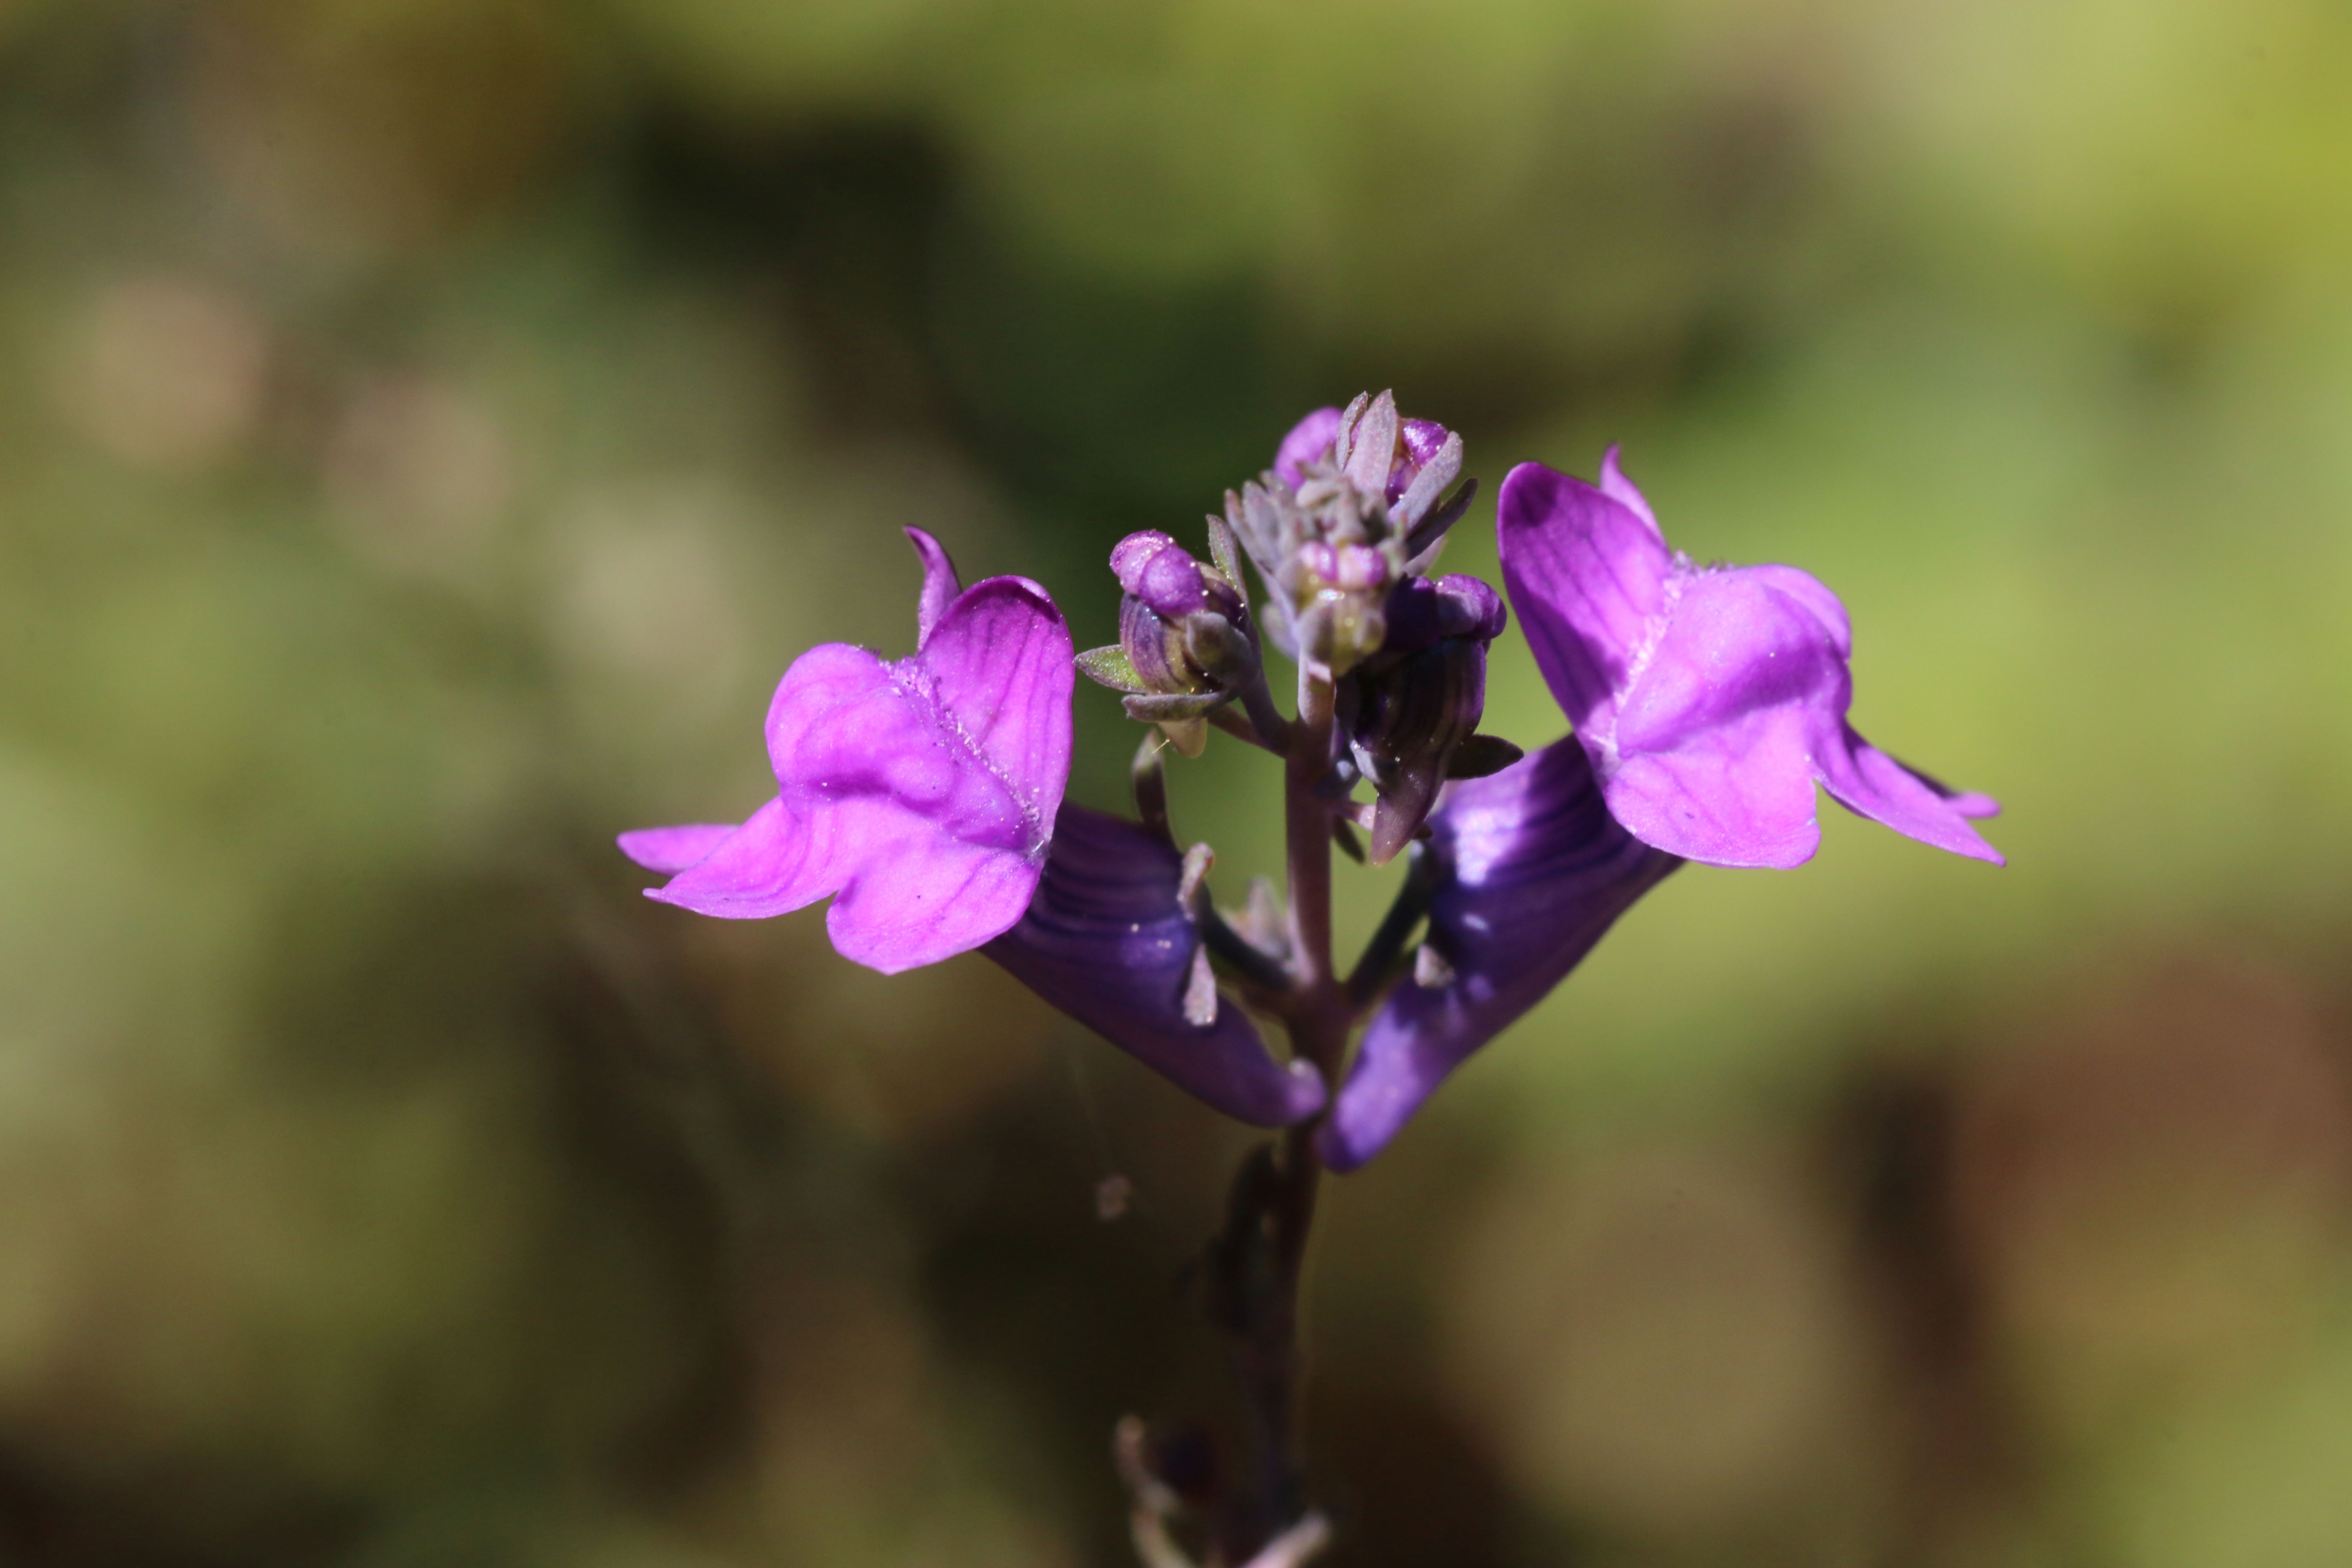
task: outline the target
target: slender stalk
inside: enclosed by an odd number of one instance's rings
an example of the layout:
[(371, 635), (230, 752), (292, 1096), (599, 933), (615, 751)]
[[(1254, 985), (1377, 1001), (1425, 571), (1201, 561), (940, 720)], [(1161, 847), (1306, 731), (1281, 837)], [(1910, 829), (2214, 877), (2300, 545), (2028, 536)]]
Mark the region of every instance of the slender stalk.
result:
[[(1251, 1550), (1299, 1522), (1306, 1511), (1298, 1442), (1298, 1394), (1302, 1366), (1298, 1330), (1300, 1285), (1322, 1170), (1309, 1124), (1287, 1131), (1265, 1201), (1267, 1275), (1238, 1350), (1257, 1470), (1257, 1516), (1249, 1533)], [(1288, 728), (1286, 753), (1286, 845), (1292, 926), (1292, 989), (1283, 1011), (1297, 1057), (1312, 1062), (1335, 1087), (1352, 1020), (1352, 1001), (1334, 969), (1331, 936), (1331, 807), (1313, 793), (1329, 769), (1335, 699), (1331, 678), (1310, 664), (1301, 670), (1298, 717)]]

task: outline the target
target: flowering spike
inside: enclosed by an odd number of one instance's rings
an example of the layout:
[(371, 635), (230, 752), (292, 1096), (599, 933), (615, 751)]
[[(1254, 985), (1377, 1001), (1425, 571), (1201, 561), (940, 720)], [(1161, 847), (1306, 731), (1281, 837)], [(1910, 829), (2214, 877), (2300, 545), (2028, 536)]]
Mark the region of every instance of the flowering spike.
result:
[(1412, 984), (1397, 985), (1372, 1021), (1330, 1117), (1318, 1131), (1317, 1149), (1334, 1170), (1353, 1170), (1380, 1152), (1460, 1062), (1534, 1005), (1567, 975), (1627, 908), (1682, 862), (1628, 834), (1607, 811), (1581, 747), (1566, 738), (1492, 777), (1458, 784), (1431, 821), (1435, 884), (1429, 897), (1429, 932), (1415, 960)]
[(1619, 468), (1612, 449), (1596, 486), (1529, 462), (1506, 477), (1497, 510), (1503, 570), (1540, 668), (1591, 759), (1612, 813), (1643, 842), (1689, 858), (1732, 867), (1791, 867), (1809, 859), (1819, 844), (1814, 784), (1852, 810), (1936, 847), (2000, 865), (2001, 858), (1966, 820), (1998, 810), (1989, 797), (1946, 792), (1867, 744), (1849, 723), (1851, 635), (1843, 605), (1816, 578), (1787, 565), (1701, 570), (1668, 549), (1647, 502)]
[[(624, 852), (673, 879), (648, 896), (711, 916), (764, 919), (833, 896), (826, 927), (842, 955), (888, 973), (934, 962), (986, 943), (1019, 919), (1040, 876), (1070, 765), (1073, 668), (1069, 632), (1047, 594), (1028, 579), (996, 576), (955, 595), (927, 629), (918, 653), (894, 664), (848, 645), (822, 645), (796, 659), (779, 685), (767, 719), (767, 742), (780, 793), (739, 828), (658, 828), (621, 837)], [(918, 538), (929, 587), (953, 569)]]
[(1277, 1064), (1242, 1007), (1217, 1005), (1210, 1024), (1198, 1024), (1187, 1013), (1188, 997), (1202, 1011), (1193, 979), (1201, 936), (1179, 898), (1185, 861), (1172, 847), (1140, 826), (1074, 805), (1062, 806), (1046, 869), (1022, 920), (984, 949), (991, 957), (1053, 1005), (1124, 1048), (1214, 1109), (1257, 1126), (1282, 1126), (1304, 1121), (1323, 1108), (1325, 1088), (1309, 1063)]

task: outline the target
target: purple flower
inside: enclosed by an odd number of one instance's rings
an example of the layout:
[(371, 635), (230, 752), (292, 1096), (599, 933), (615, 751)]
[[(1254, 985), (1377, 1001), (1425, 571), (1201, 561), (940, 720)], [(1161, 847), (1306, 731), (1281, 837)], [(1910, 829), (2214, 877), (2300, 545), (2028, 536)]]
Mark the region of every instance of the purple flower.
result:
[(1504, 578), (1545, 679), (1574, 725), (1612, 816), (1643, 843), (1691, 859), (1728, 867), (1796, 867), (1818, 847), (1814, 783), (1852, 811), (1956, 855), (2003, 863), (1967, 820), (1998, 813), (1990, 796), (1956, 793), (1868, 745), (1845, 720), (1851, 699), (1849, 621), (1838, 598), (1814, 578), (1792, 567), (1699, 568), (1666, 545), (1644, 498), (1620, 471), (1612, 447), (1597, 486), (1530, 462), (1507, 475), (1497, 503)]
[(821, 645), (797, 658), (777, 687), (765, 730), (780, 794), (740, 826), (692, 826), (624, 833), (618, 843), (633, 861), (673, 879), (647, 896), (711, 916), (764, 919), (835, 895), (825, 923), (842, 955), (887, 973), (929, 963), (982, 945), (1019, 921), (1039, 880), (1070, 767), (1073, 646), (1061, 615), (1041, 586), (1023, 577), (995, 576), (961, 590), (947, 552), (922, 530), (907, 529), (924, 563), (917, 653), (894, 663), (850, 645)]
[(1317, 1131), (1318, 1152), (1333, 1170), (1355, 1170), (1382, 1149), (1456, 1065), (1532, 1007), (1560, 982), (1633, 902), (1683, 862), (1626, 833), (1605, 806), (1583, 750), (1565, 738), (1489, 777), (1454, 784), (1430, 822), (1433, 881), (1427, 932), (1414, 975), (1399, 983), (1371, 1022), (1329, 1119)]
[(1282, 1126), (1306, 1120), (1322, 1109), (1325, 1089), (1311, 1063), (1276, 1064), (1246, 1014), (1195, 974), (1201, 937), (1180, 900), (1183, 859), (1165, 838), (1137, 825), (1074, 805), (1061, 806), (1044, 877), (1020, 921), (986, 946), (988, 955), (1059, 1009), (1094, 1029), (1214, 1109), (1254, 1125)]

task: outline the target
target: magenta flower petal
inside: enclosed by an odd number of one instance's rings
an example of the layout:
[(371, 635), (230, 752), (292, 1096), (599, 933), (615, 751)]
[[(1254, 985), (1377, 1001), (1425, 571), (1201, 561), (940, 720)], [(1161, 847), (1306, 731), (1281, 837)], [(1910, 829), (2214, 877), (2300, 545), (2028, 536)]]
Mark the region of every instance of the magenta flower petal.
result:
[(625, 855), (639, 866), (665, 875), (676, 875), (709, 855), (725, 838), (738, 831), (739, 824), (691, 825), (630, 831), (619, 835), (617, 842)]
[(1308, 1063), (1279, 1064), (1269, 1055), (1255, 1026), (1237, 1003), (1220, 995), (1213, 1021), (1202, 1026), (1187, 1019), (1184, 999), (1200, 939), (1178, 900), (1182, 859), (1164, 839), (1132, 823), (1071, 804), (1061, 807), (1045, 870), (1022, 921), (985, 947), (988, 955), (1059, 1009), (1104, 1036), (1215, 1110), (1257, 1126), (1284, 1126), (1304, 1121), (1322, 1109), (1326, 1094), (1319, 1076)]
[(796, 660), (779, 685), (767, 719), (767, 738), (780, 794), (740, 829), (658, 828), (624, 837), (624, 849), (657, 870), (704, 849), (651, 897), (716, 917), (763, 919), (833, 896), (826, 927), (842, 955), (889, 973), (979, 947), (1019, 920), (1040, 875), (1070, 764), (1073, 667), (1069, 632), (1045, 592), (1024, 578), (993, 577), (952, 596), (932, 616), (933, 591), (954, 577), (944, 553), (922, 535), (915, 541), (926, 562), (923, 643), (916, 655), (894, 663), (848, 645), (822, 645)]
[[(716, 918), (767, 919), (799, 909), (834, 891), (839, 879), (828, 877), (827, 843), (793, 817), (782, 798), (772, 800), (711, 847), (709, 852), (682, 868), (662, 889), (649, 889), (646, 896)], [(644, 832), (654, 835), (689, 830), (654, 829)]]
[(1434, 986), (1409, 978), (1399, 983), (1370, 1024), (1330, 1117), (1317, 1134), (1319, 1154), (1333, 1170), (1354, 1170), (1381, 1151), (1463, 1059), (1529, 1010), (1562, 980), (1633, 903), (1683, 862), (1634, 838), (1610, 815), (1582, 748), (1564, 738), (1488, 778), (1457, 783), (1430, 821), (1437, 876), (1424, 943), (1443, 958), (1452, 975)]
[(1278, 447), (1274, 465), (1275, 474), (1294, 489), (1300, 482), (1306, 464), (1328, 456), (1341, 426), (1342, 411), (1336, 407), (1323, 407), (1307, 414), (1284, 438)]
[(1612, 813), (1643, 842), (1688, 858), (1731, 867), (1795, 867), (1819, 846), (1815, 784), (1850, 809), (1937, 847), (1999, 864), (2001, 859), (1966, 820), (1997, 810), (1988, 797), (1948, 792), (1870, 748), (1849, 725), (1851, 632), (1843, 605), (1818, 579), (1790, 566), (1699, 569), (1668, 549), (1642, 495), (1617, 468), (1612, 449), (1598, 487), (1533, 463), (1506, 477), (1497, 513), (1505, 578), (1540, 668), (1589, 755)]

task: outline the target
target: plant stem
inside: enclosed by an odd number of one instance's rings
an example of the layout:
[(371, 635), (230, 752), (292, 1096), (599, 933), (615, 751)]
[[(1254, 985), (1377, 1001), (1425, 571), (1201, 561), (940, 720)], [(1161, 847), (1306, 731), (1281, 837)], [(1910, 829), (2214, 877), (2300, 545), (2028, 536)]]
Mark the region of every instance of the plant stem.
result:
[[(1265, 1204), (1268, 1277), (1239, 1350), (1258, 1474), (1258, 1511), (1251, 1548), (1296, 1524), (1306, 1511), (1297, 1436), (1301, 1357), (1298, 1330), (1300, 1283), (1322, 1168), (1314, 1148), (1312, 1122), (1287, 1131)], [(1352, 1001), (1335, 971), (1331, 951), (1331, 807), (1314, 794), (1329, 770), (1334, 718), (1334, 687), (1328, 674), (1310, 665), (1301, 670), (1297, 720), (1288, 727), (1285, 796), (1286, 866), (1291, 914), (1293, 986), (1284, 1011), (1296, 1056), (1313, 1063), (1334, 1089), (1352, 1021)]]

